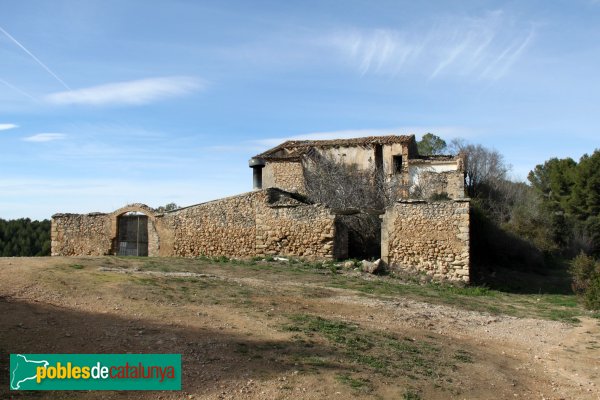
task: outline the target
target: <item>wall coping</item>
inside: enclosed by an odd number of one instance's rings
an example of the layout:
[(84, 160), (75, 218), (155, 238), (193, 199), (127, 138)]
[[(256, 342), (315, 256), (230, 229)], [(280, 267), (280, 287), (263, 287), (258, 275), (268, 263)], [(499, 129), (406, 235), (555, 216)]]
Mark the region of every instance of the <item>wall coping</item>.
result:
[(405, 199), (397, 200), (396, 203), (403, 204), (438, 204), (454, 202), (455, 203), (468, 203), (472, 200), (469, 198), (460, 198), (458, 199), (441, 200), (435, 201), (431, 201), (419, 199)]
[(95, 212), (91, 212), (89, 213), (84, 214), (78, 213), (56, 213), (51, 216), (51, 218), (60, 218), (64, 217), (81, 216), (104, 216), (109, 215), (109, 213)]

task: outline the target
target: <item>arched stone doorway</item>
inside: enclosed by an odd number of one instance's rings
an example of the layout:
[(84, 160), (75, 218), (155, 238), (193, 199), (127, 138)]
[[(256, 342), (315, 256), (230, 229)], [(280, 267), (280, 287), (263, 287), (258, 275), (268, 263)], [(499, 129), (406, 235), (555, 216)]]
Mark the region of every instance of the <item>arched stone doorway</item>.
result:
[(133, 204), (114, 211), (111, 216), (111, 234), (113, 245), (112, 254), (123, 256), (157, 256), (159, 251), (159, 239), (155, 223), (157, 218), (153, 210), (148, 206), (141, 204)]

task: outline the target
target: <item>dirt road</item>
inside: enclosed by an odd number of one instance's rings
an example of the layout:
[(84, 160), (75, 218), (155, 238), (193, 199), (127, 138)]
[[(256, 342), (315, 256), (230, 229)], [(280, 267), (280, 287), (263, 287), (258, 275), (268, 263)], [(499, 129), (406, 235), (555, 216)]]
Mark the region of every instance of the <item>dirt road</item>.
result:
[(577, 324), (470, 311), (462, 307), (420, 301), (408, 296), (369, 294), (331, 283), (332, 277), (319, 271), (292, 270), (285, 265), (233, 265), (191, 260), (103, 258), (0, 258), (0, 393), (2, 398), (57, 398), (57, 393), (8, 392), (8, 353), (181, 353), (183, 362), (182, 392), (61, 392), (60, 398), (262, 399), (383, 398), (425, 399), (600, 399), (600, 320), (582, 317)]

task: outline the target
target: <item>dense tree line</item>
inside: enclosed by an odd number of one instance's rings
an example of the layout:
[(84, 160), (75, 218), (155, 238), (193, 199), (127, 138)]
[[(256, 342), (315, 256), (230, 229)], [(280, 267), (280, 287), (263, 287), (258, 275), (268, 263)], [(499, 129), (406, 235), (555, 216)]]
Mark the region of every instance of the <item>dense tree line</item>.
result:
[(540, 202), (540, 206), (548, 215), (548, 228), (550, 238), (556, 247), (564, 252), (583, 252), (597, 257), (600, 256), (600, 150), (596, 150), (592, 155), (585, 155), (577, 162), (569, 158), (563, 159), (553, 158), (538, 166), (530, 173), (528, 178)]
[(50, 238), (50, 220), (37, 221), (33, 221), (27, 218), (12, 220), (6, 220), (0, 219), (0, 256), (4, 257), (25, 256), (49, 256), (51, 247)]

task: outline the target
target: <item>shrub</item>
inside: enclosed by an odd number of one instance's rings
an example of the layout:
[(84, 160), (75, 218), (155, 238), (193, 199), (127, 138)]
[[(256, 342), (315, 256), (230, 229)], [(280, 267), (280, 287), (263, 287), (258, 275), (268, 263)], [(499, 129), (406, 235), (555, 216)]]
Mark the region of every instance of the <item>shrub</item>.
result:
[(594, 258), (583, 253), (581, 253), (572, 260), (569, 271), (572, 277), (572, 288), (575, 293), (579, 295), (584, 295), (587, 290), (590, 283), (593, 278), (600, 273), (600, 266), (594, 259)]
[(590, 281), (587, 289), (584, 296), (584, 303), (586, 307), (591, 310), (600, 310), (600, 274), (596, 274), (596, 276)]
[(572, 288), (575, 293), (583, 298), (586, 308), (596, 310), (600, 310), (600, 262), (595, 260), (594, 258), (583, 253), (580, 253), (571, 263), (569, 271), (572, 277)]

